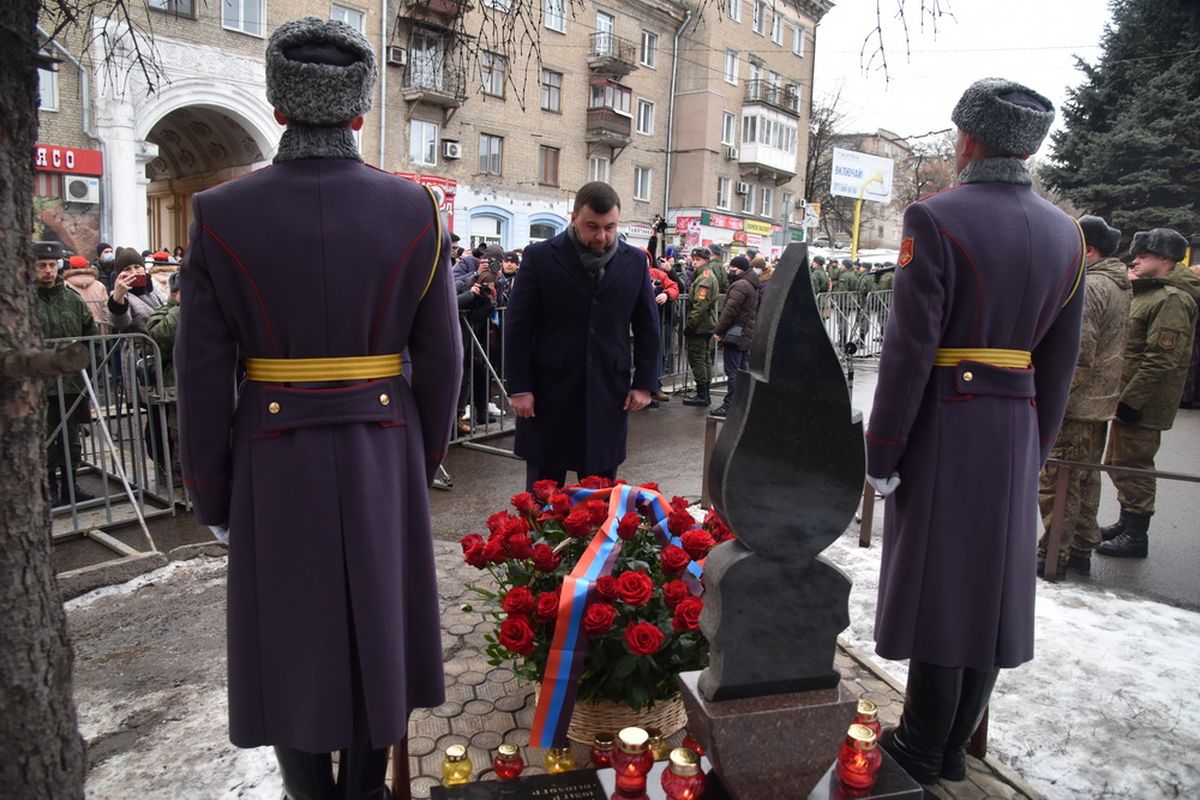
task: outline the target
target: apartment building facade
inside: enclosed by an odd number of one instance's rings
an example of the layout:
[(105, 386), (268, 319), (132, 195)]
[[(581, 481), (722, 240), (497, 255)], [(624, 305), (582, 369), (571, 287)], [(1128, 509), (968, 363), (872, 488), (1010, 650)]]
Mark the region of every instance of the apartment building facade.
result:
[[(681, 3), (658, 0), (525, 0), (337, 0), (224, 0), (148, 0), (140, 31), (117, 38), (113, 62), (105, 66), (99, 42), (82, 52), (80, 33), (46, 47), (61, 62), (56, 71), (43, 71), (37, 183), (38, 234), (88, 255), (99, 240), (139, 247), (186, 245), (193, 193), (269, 163), (282, 132), (267, 101), (263, 73), (264, 41), (279, 23), (304, 15), (339, 19), (360, 29), (375, 48), (380, 68), (375, 101), (359, 139), (365, 161), (433, 186), (449, 224), (467, 244), (496, 242), (509, 249), (551, 236), (565, 228), (576, 189), (591, 179), (610, 181), (622, 196), (624, 232), (632, 243), (645, 243), (656, 215), (679, 223), (675, 244), (781, 245), (795, 234), (788, 217), (803, 194), (802, 171), (812, 84), (814, 30), (829, 0), (769, 3), (731, 0), (719, 16), (714, 5), (698, 16)], [(158, 74), (145, 72), (132, 61), (135, 45), (152, 55)]]

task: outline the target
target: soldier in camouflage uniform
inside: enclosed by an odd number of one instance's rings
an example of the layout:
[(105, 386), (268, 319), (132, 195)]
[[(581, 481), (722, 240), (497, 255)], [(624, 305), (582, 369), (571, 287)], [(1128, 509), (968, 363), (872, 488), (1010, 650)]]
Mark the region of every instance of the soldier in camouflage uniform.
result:
[(830, 291), (830, 280), (825, 268), (826, 259), (822, 256), (818, 255), (812, 261), (810, 267), (810, 278), (814, 295)]
[[(44, 385), (47, 404), (47, 435), (61, 426), (61, 431), (49, 444), (47, 450), (48, 487), (52, 506), (93, 499), (92, 495), (74, 483), (74, 471), (83, 459), (79, 430), (81, 425), (89, 420), (89, 406), (82, 397), (84, 386), (78, 374), (70, 373), (57, 380), (47, 380)], [(64, 251), (57, 242), (34, 242), (34, 250), (36, 290), (34, 310), (44, 340), (98, 335), (99, 331), (86, 303), (59, 278), (58, 269)], [(67, 454), (63, 454), (65, 437)], [(64, 408), (68, 417), (62, 419)]]
[[(1109, 226), (1102, 218), (1088, 215), (1079, 220), (1086, 242), (1085, 302), (1079, 355), (1072, 381), (1065, 418), (1049, 457), (1054, 459), (1096, 464), (1102, 459), (1108, 423), (1116, 409), (1120, 388), (1130, 301), (1130, 284), (1124, 263), (1113, 257), (1120, 244), (1121, 232)], [(1091, 554), (1100, 543), (1097, 515), (1100, 496), (1100, 473), (1092, 470), (1071, 470), (1063, 514), (1062, 536), (1055, 575), (1062, 580), (1069, 569), (1084, 575), (1090, 574)], [(1043, 576), (1059, 468), (1049, 464), (1043, 467), (1040, 479), (1039, 504), (1046, 532), (1039, 543), (1038, 576)]]
[(852, 338), (852, 321), (857, 305), (855, 296), (858, 286), (858, 282), (854, 262), (847, 258), (842, 260), (841, 267), (835, 279), (831, 274), (835, 302), (838, 316), (835, 327), (836, 337), (836, 344), (841, 347)]
[(709, 392), (711, 380), (711, 365), (710, 358), (711, 342), (717, 320), (719, 284), (709, 259), (709, 252), (703, 248), (693, 249), (691, 256), (695, 270), (688, 294), (688, 306), (685, 319), (686, 346), (689, 365), (696, 379), (696, 394), (692, 397), (684, 397), (683, 405), (708, 407), (711, 403)]
[(711, 270), (718, 283), (720, 295), (724, 295), (728, 293), (730, 284), (730, 279), (725, 265), (723, 260), (724, 251), (719, 245), (713, 244), (708, 247), (708, 266)]
[[(1160, 228), (1136, 233), (1131, 244), (1135, 273), (1121, 390), (1104, 463), (1152, 470), (1162, 431), (1171, 428), (1177, 410), (1194, 343), (1200, 279), (1180, 263), (1186, 252), (1188, 240), (1172, 229)], [(1125, 557), (1145, 557), (1148, 552), (1148, 526), (1155, 509), (1155, 481), (1150, 478), (1113, 474), (1121, 507), (1120, 520), (1100, 531), (1103, 541), (1096, 551), (1102, 555)]]

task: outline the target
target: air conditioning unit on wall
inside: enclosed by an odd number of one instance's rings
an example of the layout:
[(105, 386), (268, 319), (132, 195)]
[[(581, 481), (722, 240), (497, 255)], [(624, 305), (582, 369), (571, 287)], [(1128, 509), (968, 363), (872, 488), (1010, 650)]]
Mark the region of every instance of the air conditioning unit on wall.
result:
[(750, 187), (748, 183), (744, 181), (739, 181), (736, 185), (736, 190), (737, 194), (742, 195), (748, 194), (750, 190)]
[(404, 48), (396, 46), (389, 46), (387, 49), (387, 64), (397, 66), (406, 66), (408, 57), (407, 50)]
[(737, 147), (732, 146), (728, 146), (725, 150), (725, 156), (727, 160), (737, 160), (739, 157), (739, 153)]
[(100, 202), (100, 191), (99, 178), (70, 175), (64, 175), (63, 180), (63, 188), (62, 192), (63, 200), (67, 202), (96, 204)]
[(461, 158), (462, 144), (456, 141), (443, 140), (443, 157), (447, 159), (457, 159)]

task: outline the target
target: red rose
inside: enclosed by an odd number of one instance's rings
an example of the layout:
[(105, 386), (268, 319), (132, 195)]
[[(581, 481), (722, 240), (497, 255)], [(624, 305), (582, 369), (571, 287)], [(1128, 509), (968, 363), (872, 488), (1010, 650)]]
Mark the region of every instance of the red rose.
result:
[(647, 482), (640, 485), (641, 488), (656, 492), (660, 490), (659, 484), (656, 482)]
[(506, 521), (502, 529), (502, 534), (508, 537), (529, 533), (532, 529), (528, 521), (523, 517), (510, 516)]
[(524, 514), (536, 514), (540, 509), (538, 502), (530, 492), (522, 492), (513, 496), (510, 501), (511, 505), (520, 512)]
[(609, 488), (614, 485), (611, 479), (606, 478), (593, 475), (582, 478), (578, 484), (584, 488), (595, 490)]
[(533, 483), (533, 494), (539, 501), (546, 502), (557, 491), (558, 485), (556, 481), (550, 480), (540, 480)]
[(534, 610), (534, 599), (530, 590), (524, 586), (518, 586), (510, 590), (504, 597), (501, 604), (502, 609), (510, 614), (525, 615), (531, 614)]
[(490, 515), (487, 520), (487, 528), (492, 533), (496, 533), (503, 530), (506, 526), (510, 517), (509, 513), (505, 511), (499, 511)]
[(582, 505), (589, 517), (593, 526), (598, 526), (604, 522), (608, 516), (608, 504), (600, 500), (587, 500)]
[(547, 573), (552, 572), (556, 569), (561, 560), (559, 556), (555, 554), (552, 548), (546, 544), (536, 544), (532, 549), (532, 557), (534, 566), (536, 570)]
[(727, 524), (715, 509), (710, 509), (707, 514), (704, 520), (705, 527), (712, 533), (713, 537), (717, 543), (721, 543), (733, 537), (733, 533)]
[(555, 516), (565, 516), (570, 510), (570, 499), (566, 494), (560, 493), (556, 493), (549, 498), (550, 512)]
[(617, 587), (617, 579), (610, 575), (598, 578), (595, 585), (598, 594), (608, 600), (615, 600), (618, 594)]
[(591, 635), (600, 635), (610, 630), (617, 616), (617, 611), (612, 605), (602, 602), (594, 602), (587, 607), (582, 623), (585, 632)]
[(653, 593), (654, 583), (650, 576), (645, 571), (635, 571), (631, 570), (623, 573), (617, 577), (617, 595), (621, 601), (634, 606), (642, 605), (649, 600)]
[(700, 614), (703, 608), (703, 599), (696, 597), (688, 597), (680, 602), (675, 608), (672, 623), (675, 630), (681, 632), (698, 630)]
[(505, 552), (505, 539), (502, 537), (495, 537), (489, 539), (484, 546), (484, 554), (487, 560), (493, 563), (500, 563), (504, 561), (506, 557)]
[(623, 516), (619, 522), (617, 532), (619, 537), (623, 540), (629, 540), (635, 537), (641, 522), (641, 518), (636, 512), (628, 512)]
[(662, 631), (656, 626), (647, 622), (630, 623), (626, 629), (624, 637), (626, 646), (633, 654), (641, 656), (651, 655), (658, 651), (665, 637)]
[(687, 551), (674, 545), (669, 545), (660, 552), (660, 563), (663, 570), (669, 574), (676, 574), (682, 572), (689, 564), (692, 560)]
[(699, 561), (704, 558), (716, 543), (713, 537), (708, 531), (701, 529), (695, 529), (684, 532), (680, 537), (682, 546), (693, 560)]
[(690, 513), (685, 510), (675, 509), (670, 512), (668, 516), (668, 527), (670, 532), (674, 535), (678, 536), (691, 528), (696, 524), (695, 520)]
[(670, 501), (669, 504), (672, 509), (676, 511), (685, 511), (690, 506), (690, 502), (685, 498), (677, 496), (673, 496)]
[(529, 655), (534, 649), (534, 633), (527, 619), (522, 616), (511, 616), (501, 623), (499, 637), (499, 643), (514, 653), (520, 655)]
[(472, 566), (478, 569), (483, 569), (487, 562), (487, 558), (483, 539), (480, 534), (468, 534), (462, 538), (461, 543), (464, 554), (465, 561)]
[(690, 590), (687, 585), (683, 580), (677, 579), (665, 583), (662, 588), (664, 604), (670, 609), (674, 609), (681, 602), (690, 596)]
[(535, 600), (535, 610), (534, 614), (536, 619), (541, 622), (552, 622), (557, 615), (559, 603), (559, 591), (548, 591), (538, 594)]
[(577, 508), (568, 515), (563, 521), (563, 525), (568, 535), (574, 538), (582, 538), (587, 536), (592, 530), (592, 523), (588, 512), (582, 508)]
[(522, 533), (517, 535), (506, 537), (505, 542), (506, 552), (509, 558), (520, 559), (528, 559), (532, 557), (532, 546), (530, 538), (526, 534)]

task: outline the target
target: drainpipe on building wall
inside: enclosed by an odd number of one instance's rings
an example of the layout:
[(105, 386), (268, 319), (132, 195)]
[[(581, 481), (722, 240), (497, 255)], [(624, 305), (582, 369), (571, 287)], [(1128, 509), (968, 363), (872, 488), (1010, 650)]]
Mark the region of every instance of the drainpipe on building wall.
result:
[(387, 53), (388, 43), (387, 38), (389, 21), (387, 0), (382, 0), (381, 23), (381, 36), (379, 81), (380, 89), (379, 112), (379, 161), (377, 166), (381, 169), (386, 169), (385, 160), (386, 143), (387, 73)]
[[(105, 144), (91, 129), (90, 103), (90, 82), (88, 70), (61, 43), (54, 39), (38, 23), (37, 30), (42, 37), (76, 67), (80, 75), (82, 102), (82, 129), (85, 136), (97, 143), (102, 155), (102, 162), (107, 171), (108, 162)], [(101, 241), (107, 241), (111, 236), (111, 215), (109, 182), (106, 178), (102, 183), (103, 202), (101, 206)]]
[(686, 8), (683, 20), (674, 34), (668, 115), (667, 122), (667, 137), (664, 176), (665, 181), (664, 186), (662, 216), (665, 221), (668, 217), (673, 145), (673, 133), (675, 114), (676, 90), (679, 55), (679, 45), (680, 39), (685, 29), (692, 19), (692, 9)]

